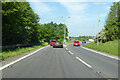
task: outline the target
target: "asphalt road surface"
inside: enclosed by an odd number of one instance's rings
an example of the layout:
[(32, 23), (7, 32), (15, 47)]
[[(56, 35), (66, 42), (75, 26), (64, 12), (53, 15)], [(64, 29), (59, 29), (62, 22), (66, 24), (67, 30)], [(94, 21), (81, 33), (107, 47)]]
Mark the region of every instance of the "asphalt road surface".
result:
[[(109, 58), (99, 54), (88, 51), (80, 47), (74, 46), (72, 45), (74, 44), (68, 44), (67, 49), (68, 49), (67, 51), (65, 47), (63, 48), (54, 48), (51, 46), (47, 47), (27, 58), (18, 62), (11, 66), (2, 70), (3, 78), (117, 78), (118, 76), (118, 61), (114, 59)], [(68, 51), (70, 51), (74, 54), (69, 54), (71, 53)], [(90, 68), (89, 66), (90, 64)]]

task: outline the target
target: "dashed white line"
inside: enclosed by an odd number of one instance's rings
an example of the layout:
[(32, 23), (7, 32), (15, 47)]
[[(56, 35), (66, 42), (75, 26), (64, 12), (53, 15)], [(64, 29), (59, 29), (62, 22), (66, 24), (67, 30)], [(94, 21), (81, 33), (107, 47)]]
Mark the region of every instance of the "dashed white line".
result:
[[(93, 67), (78, 57), (75, 58), (80, 61), (84, 64), (90, 68), (91, 68)], [(67, 51), (71, 54), (75, 54), (70, 51)], [(67, 47), (66, 50), (68, 50)]]
[(70, 50), (69, 53), (73, 55), (74, 53), (73, 54)]
[(68, 50), (67, 47), (66, 50)]
[(66, 45), (62, 45), (65, 47), (66, 49)]
[(92, 66), (85, 62), (81, 59), (78, 57), (76, 57), (77, 59), (83, 63), (90, 68), (92, 68)]
[(75, 54), (71, 52), (71, 51), (68, 53), (73, 54)]
[[(75, 54), (70, 51), (68, 51), (69, 53), (73, 55), (73, 54)], [(66, 50), (68, 50), (67, 45), (66, 46)]]
[(1, 70), (8, 67), (9, 66), (14, 64), (28, 57), (41, 50), (44, 48), (49, 47), (47, 46), (45, 47), (43, 47), (29, 54), (18, 59), (10, 63), (5, 65), (6, 66), (0, 67), (0, 71)]

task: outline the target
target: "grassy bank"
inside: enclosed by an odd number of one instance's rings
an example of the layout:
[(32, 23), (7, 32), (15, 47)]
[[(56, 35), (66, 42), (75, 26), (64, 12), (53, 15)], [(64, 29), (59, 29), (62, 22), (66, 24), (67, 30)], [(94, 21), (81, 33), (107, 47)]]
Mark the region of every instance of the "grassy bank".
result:
[(0, 61), (2, 59), (3, 60), (9, 57), (15, 56), (23, 53), (29, 51), (42, 47), (47, 45), (49, 44), (45, 43), (44, 44), (31, 47), (21, 48), (16, 49), (14, 50), (4, 51), (1, 53), (0, 54)]
[(67, 43), (74, 43), (74, 41), (67, 41)]
[[(98, 47), (96, 43), (90, 43), (86, 45), (83, 45), (83, 47), (91, 48), (92, 49), (103, 52), (107, 53), (118, 56), (118, 40), (113, 40), (115, 41), (111, 41), (104, 43), (102, 43), (100, 42)], [(119, 56), (120, 56), (120, 55), (119, 54)]]

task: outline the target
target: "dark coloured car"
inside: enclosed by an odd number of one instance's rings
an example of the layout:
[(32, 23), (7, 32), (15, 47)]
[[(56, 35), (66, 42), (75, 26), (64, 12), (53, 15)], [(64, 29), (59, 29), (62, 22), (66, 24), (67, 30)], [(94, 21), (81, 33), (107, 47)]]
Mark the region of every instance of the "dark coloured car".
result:
[(56, 42), (53, 44), (53, 48), (63, 48), (63, 43), (61, 42)]
[(80, 46), (80, 42), (78, 41), (74, 41), (74, 46)]
[(83, 40), (82, 43), (86, 43), (86, 40)]
[(51, 46), (53, 46), (53, 45), (56, 41), (57, 40), (52, 40), (50, 43)]

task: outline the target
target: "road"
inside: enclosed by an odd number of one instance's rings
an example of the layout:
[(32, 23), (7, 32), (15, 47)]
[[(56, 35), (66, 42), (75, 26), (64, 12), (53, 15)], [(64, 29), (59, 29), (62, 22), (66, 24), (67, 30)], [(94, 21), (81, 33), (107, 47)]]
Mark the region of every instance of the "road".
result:
[[(68, 49), (67, 51), (65, 47), (63, 48), (54, 48), (51, 46), (48, 47), (43, 49), (29, 57), (19, 62), (18, 62), (11, 66), (2, 70), (3, 76), (3, 78), (117, 78), (118, 76), (118, 61), (114, 59), (109, 58), (99, 54), (88, 51), (80, 47), (74, 46), (72, 45), (74, 44), (68, 44), (67, 49)], [(90, 65), (92, 67), (87, 66), (86, 64)], [(71, 53), (68, 51), (70, 51), (74, 54), (69, 54)]]

